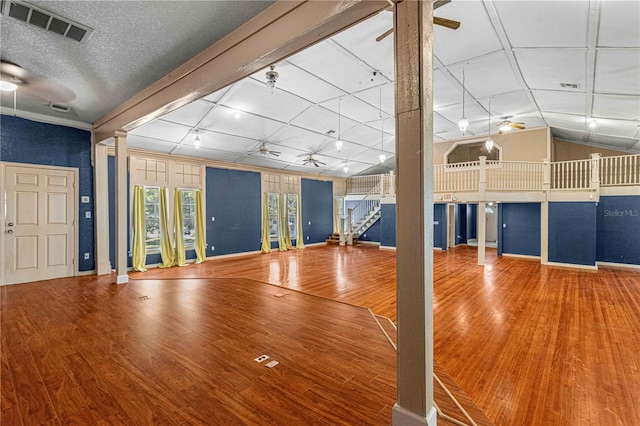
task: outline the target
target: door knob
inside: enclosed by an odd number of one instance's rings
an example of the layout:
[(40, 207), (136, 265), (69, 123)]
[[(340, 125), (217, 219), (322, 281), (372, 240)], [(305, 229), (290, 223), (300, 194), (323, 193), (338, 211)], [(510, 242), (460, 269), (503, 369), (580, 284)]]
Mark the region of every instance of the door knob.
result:
[(8, 230), (7, 233), (9, 234), (13, 234), (13, 230)]
[(9, 222), (7, 225), (7, 226), (12, 227), (14, 225), (13, 222)]

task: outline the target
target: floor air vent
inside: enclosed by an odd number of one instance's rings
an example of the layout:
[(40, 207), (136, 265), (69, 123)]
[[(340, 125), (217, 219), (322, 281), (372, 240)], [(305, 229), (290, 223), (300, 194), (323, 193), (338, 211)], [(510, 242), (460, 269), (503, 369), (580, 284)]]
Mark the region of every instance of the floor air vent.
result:
[(19, 0), (6, 0), (2, 2), (2, 13), (5, 15), (54, 33), (79, 42), (83, 43), (89, 38), (93, 31), (91, 28), (62, 17), (58, 16)]

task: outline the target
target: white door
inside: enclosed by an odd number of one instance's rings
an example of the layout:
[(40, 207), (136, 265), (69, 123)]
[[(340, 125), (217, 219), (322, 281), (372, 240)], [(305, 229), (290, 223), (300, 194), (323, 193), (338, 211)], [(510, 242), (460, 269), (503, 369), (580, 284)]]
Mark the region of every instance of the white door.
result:
[(4, 240), (5, 284), (11, 284), (71, 276), (75, 274), (74, 260), (75, 246), (75, 231), (74, 224), (76, 200), (75, 189), (75, 172), (69, 169), (47, 168), (24, 166), (7, 166), (5, 168), (5, 195)]

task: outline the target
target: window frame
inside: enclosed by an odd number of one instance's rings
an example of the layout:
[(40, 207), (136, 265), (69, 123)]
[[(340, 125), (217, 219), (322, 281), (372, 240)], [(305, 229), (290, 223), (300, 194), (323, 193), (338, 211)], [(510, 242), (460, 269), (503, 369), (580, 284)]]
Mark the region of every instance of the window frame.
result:
[[(278, 241), (280, 215), (279, 214), (279, 193), (267, 192), (267, 210), (269, 229), (269, 235), (270, 241)], [(275, 214), (270, 211), (273, 207), (271, 203), (273, 197), (275, 200)], [(275, 235), (271, 233), (272, 229), (273, 229), (272, 218), (275, 218)]]
[[(144, 202), (145, 224), (144, 233), (145, 231), (145, 248), (147, 254), (153, 254), (160, 253), (162, 244), (161, 240), (160, 217), (160, 187), (151, 185), (143, 185)], [(148, 200), (148, 191), (155, 190), (157, 203), (152, 204), (156, 207), (157, 219), (157, 245), (149, 245), (148, 230), (148, 217), (154, 217), (147, 214)]]
[[(298, 218), (299, 198), (298, 194), (286, 194), (286, 198), (287, 202), (286, 205), (287, 213), (287, 225), (289, 228), (289, 235), (291, 240), (297, 240), (298, 222)], [(291, 198), (295, 200), (295, 210), (292, 211), (290, 203)], [(290, 225), (293, 218), (293, 227)]]
[[(178, 188), (180, 192), (181, 198), (183, 226), (184, 227), (186, 222), (185, 207), (188, 206), (192, 206), (191, 217), (193, 221), (193, 235), (187, 239), (186, 235), (183, 230), (183, 235), (185, 250), (195, 250), (196, 229), (197, 225), (196, 218), (196, 193), (198, 189), (192, 188)], [(185, 204), (185, 195), (188, 193), (193, 193), (193, 203)]]

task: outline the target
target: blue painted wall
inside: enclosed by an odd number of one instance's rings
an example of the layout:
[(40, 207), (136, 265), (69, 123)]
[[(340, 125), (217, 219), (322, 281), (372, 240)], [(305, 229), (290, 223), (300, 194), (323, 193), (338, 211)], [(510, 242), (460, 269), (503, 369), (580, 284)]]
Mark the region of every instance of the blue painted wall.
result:
[(467, 240), (472, 239), (477, 239), (477, 204), (466, 204), (467, 211), (466, 215), (467, 221), (467, 227), (466, 225), (467, 233)]
[(331, 181), (321, 181), (302, 178), (301, 182), (302, 212), (304, 243), (309, 244), (323, 242), (333, 233), (333, 190)]
[[(260, 173), (247, 171), (229, 170), (206, 167), (206, 213), (205, 220), (206, 226), (207, 256), (212, 256), (261, 250), (261, 186)], [(211, 217), (215, 217), (215, 221), (212, 221)], [(210, 249), (215, 246), (215, 250)]]
[(382, 230), (381, 226), (380, 219), (377, 221), (359, 237), (359, 240), (364, 241), (377, 242), (381, 242), (381, 230)]
[(498, 208), (498, 256), (504, 253), (534, 256), (540, 256), (540, 240), (541, 236), (540, 209), (540, 203), (499, 203)]
[(456, 245), (461, 244), (467, 244), (467, 205), (463, 204), (455, 204), (455, 234), (456, 232), (455, 243)]
[[(81, 196), (90, 196), (90, 203), (86, 204), (79, 203), (78, 222), (78, 263), (79, 271), (89, 271), (95, 269), (95, 263), (93, 179), (93, 168), (91, 164), (91, 149), (90, 132), (73, 128), (43, 123), (1, 114), (0, 119), (0, 161), (79, 168), (78, 197), (79, 202)], [(85, 261), (83, 253), (90, 253), (90, 258)], [(85, 218), (86, 212), (91, 212), (91, 218)]]
[(553, 262), (573, 264), (594, 266), (596, 259), (596, 204), (587, 202), (551, 202), (549, 206), (549, 239), (548, 243), (549, 261)]
[(380, 238), (381, 246), (388, 247), (396, 247), (396, 204), (381, 204), (381, 215), (380, 222), (381, 234)]
[(447, 250), (447, 204), (434, 204), (434, 239), (433, 244), (434, 248), (442, 248), (442, 250)]
[(640, 196), (608, 196), (600, 198), (597, 208), (597, 230), (596, 257), (598, 261), (628, 264), (640, 265)]

